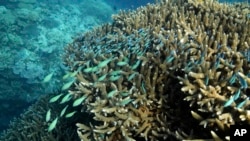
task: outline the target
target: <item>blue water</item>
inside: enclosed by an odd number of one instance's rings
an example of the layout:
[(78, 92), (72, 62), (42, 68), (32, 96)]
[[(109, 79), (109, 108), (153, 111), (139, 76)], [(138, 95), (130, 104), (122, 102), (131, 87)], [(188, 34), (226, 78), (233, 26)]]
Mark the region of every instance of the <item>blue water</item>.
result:
[[(93, 27), (104, 23), (111, 22), (111, 15), (118, 12), (121, 9), (125, 10), (132, 9), (154, 2), (154, 0), (39, 0), (39, 2), (33, 2), (32, 0), (25, 2), (12, 2), (9, 0), (1, 0), (0, 3), (0, 65), (0, 108), (1, 112), (0, 117), (0, 132), (7, 128), (9, 121), (23, 112), (23, 110), (36, 101), (39, 96), (57, 91), (65, 81), (61, 79), (65, 72), (66, 68), (60, 59), (63, 52), (63, 47), (72, 41), (72, 38), (86, 31), (93, 29)], [(48, 83), (41, 83), (45, 76), (53, 72), (54, 75)], [(224, 2), (236, 2), (234, 1), (220, 0)], [(246, 0), (240, 0), (237, 2), (249, 2)]]

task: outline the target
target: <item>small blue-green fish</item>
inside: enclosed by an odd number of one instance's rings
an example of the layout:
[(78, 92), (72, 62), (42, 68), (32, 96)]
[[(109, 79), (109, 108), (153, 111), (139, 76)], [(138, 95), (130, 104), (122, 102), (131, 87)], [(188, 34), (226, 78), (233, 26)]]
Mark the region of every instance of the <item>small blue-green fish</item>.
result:
[(51, 116), (51, 109), (49, 109), (46, 114), (46, 122), (48, 122), (50, 120)]
[(62, 117), (64, 115), (68, 107), (68, 105), (66, 105), (62, 111), (61, 110), (60, 117)]
[(127, 57), (125, 57), (123, 58), (124, 62), (127, 62), (128, 64), (129, 60)]
[(94, 67), (93, 67), (91, 72), (96, 72), (100, 69), (96, 66)]
[(94, 69), (90, 67), (88, 68), (87, 68), (83, 70), (85, 73), (89, 73), (93, 71), (91, 70)]
[(116, 90), (112, 90), (114, 91), (110, 91), (107, 95), (108, 98), (110, 98), (114, 96), (118, 91)]
[(233, 97), (234, 97), (234, 101), (238, 99), (240, 96), (240, 94), (241, 92), (239, 88), (235, 93)]
[(121, 96), (125, 96), (124, 97), (129, 95), (131, 93), (127, 92), (121, 92), (119, 93)]
[(132, 70), (137, 69), (137, 67), (140, 65), (141, 61), (142, 60), (139, 60), (132, 66)]
[(56, 126), (58, 119), (58, 117), (52, 121), (48, 128), (48, 132), (51, 132)]
[(219, 57), (218, 56), (214, 65), (216, 69), (219, 67), (220, 61)]
[(97, 68), (97, 72), (96, 70), (95, 74), (99, 74), (102, 73), (103, 70), (102, 69), (98, 69), (98, 67), (94, 67)]
[(144, 54), (144, 52), (140, 51), (138, 51), (137, 54), (137, 56), (143, 56)]
[(63, 97), (60, 103), (61, 104), (62, 104), (69, 101), (72, 97), (72, 94), (69, 93)]
[(69, 87), (70, 89), (70, 87), (75, 81), (75, 79), (71, 80), (73, 81), (67, 82), (67, 83), (63, 85), (62, 90), (67, 90)]
[(68, 118), (72, 117), (76, 112), (77, 111), (73, 111), (73, 112), (66, 114), (65, 117)]
[(53, 97), (49, 100), (49, 103), (52, 103), (57, 101), (63, 94), (58, 94), (60, 95), (57, 95)]
[(222, 106), (226, 107), (230, 106), (234, 101), (234, 96), (233, 96)]
[(110, 75), (116, 76), (114, 75), (119, 75), (124, 71), (118, 70), (110, 72)]
[(246, 98), (246, 99), (237, 105), (237, 107), (238, 109), (243, 107), (245, 105), (249, 98)]
[(129, 98), (131, 97), (127, 97), (125, 98), (121, 101), (120, 100), (120, 105), (123, 106), (127, 105), (128, 104), (132, 101), (134, 100)]
[(197, 62), (199, 64), (203, 63), (204, 61), (206, 51), (204, 49), (201, 53), (201, 57), (200, 58)]
[(248, 85), (245, 79), (239, 75), (238, 76), (241, 86), (241, 88), (245, 89), (248, 88)]
[(110, 76), (109, 80), (111, 81), (115, 81), (119, 79), (121, 76), (122, 75), (114, 75)]
[(132, 73), (130, 76), (129, 74), (128, 81), (132, 80), (135, 76), (135, 75), (139, 73)]
[(118, 61), (117, 66), (124, 66), (128, 64), (127, 62), (123, 61), (119, 62)]
[(86, 98), (86, 96), (82, 96), (82, 97), (75, 100), (73, 104), (73, 107), (79, 106), (81, 103), (82, 105), (82, 103)]
[(64, 80), (70, 77), (71, 73), (72, 72), (68, 72), (63, 76), (63, 80)]
[(107, 75), (108, 74), (105, 74), (99, 78), (98, 81), (104, 81)]
[(209, 78), (210, 77), (206, 76), (205, 81), (205, 85), (207, 86), (209, 82)]
[(108, 59), (103, 61), (98, 64), (98, 68), (101, 68), (107, 66), (108, 63), (112, 61), (112, 57)]
[(233, 74), (229, 80), (230, 85), (233, 85), (231, 84), (235, 83), (236, 78), (236, 74)]
[(204, 58), (205, 57), (202, 57), (196, 61), (195, 60), (195, 64), (201, 64), (203, 62)]
[(166, 58), (166, 62), (169, 63), (173, 61), (174, 60), (174, 56), (171, 55)]
[(141, 87), (144, 94), (146, 94), (145, 84), (146, 83), (142, 82)]
[(70, 73), (70, 77), (75, 77), (77, 75), (78, 71), (73, 71), (75, 72)]
[(173, 49), (170, 54), (166, 59), (167, 64), (168, 63), (172, 62), (175, 58), (174, 55), (175, 57), (176, 53)]
[(191, 69), (195, 66), (192, 61), (189, 61), (187, 65), (186, 65), (184, 70), (187, 72), (191, 71)]
[(53, 72), (49, 74), (43, 79), (42, 83), (46, 83), (50, 81), (54, 73)]

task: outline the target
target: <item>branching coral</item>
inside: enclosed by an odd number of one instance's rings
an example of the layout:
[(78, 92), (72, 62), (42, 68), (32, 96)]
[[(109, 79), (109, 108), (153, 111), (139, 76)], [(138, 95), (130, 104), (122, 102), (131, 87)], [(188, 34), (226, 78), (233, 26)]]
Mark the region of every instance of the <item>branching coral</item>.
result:
[(70, 127), (71, 123), (72, 125), (72, 119), (71, 121), (67, 120), (60, 120), (65, 124), (59, 125), (57, 125), (56, 130), (55, 128), (52, 134), (52, 132), (48, 133), (47, 130), (48, 123), (45, 120), (46, 111), (50, 109), (53, 110), (51, 117), (53, 117), (59, 113), (58, 109), (61, 109), (61, 106), (55, 105), (48, 105), (48, 102), (49, 98), (53, 95), (44, 95), (40, 97), (38, 101), (29, 107), (19, 118), (15, 118), (15, 120), (10, 123), (8, 130), (7, 130), (0, 134), (0, 140), (3, 141), (29, 141), (27, 140), (34, 141), (57, 141), (62, 140), (60, 141), (69, 140), (76, 140), (78, 139), (75, 131), (74, 130), (74, 126)]
[[(64, 60), (73, 72), (77, 71), (75, 84), (70, 89), (70, 93), (74, 96), (76, 104), (81, 97), (81, 110), (92, 114), (94, 122), (90, 120), (89, 124), (77, 123), (77, 132), (81, 140), (134, 140), (138, 139), (151, 140), (184, 139), (208, 138), (221, 139), (229, 139), (229, 129), (231, 124), (249, 124), (249, 105), (250, 67), (249, 62), (250, 27), (247, 6), (239, 5), (224, 5), (212, 0), (204, 1), (188, 0), (190, 1), (162, 1), (156, 4), (150, 4), (131, 12), (123, 12), (113, 16), (113, 23), (104, 25), (77, 38), (66, 49)], [(246, 9), (241, 12), (241, 8)]]

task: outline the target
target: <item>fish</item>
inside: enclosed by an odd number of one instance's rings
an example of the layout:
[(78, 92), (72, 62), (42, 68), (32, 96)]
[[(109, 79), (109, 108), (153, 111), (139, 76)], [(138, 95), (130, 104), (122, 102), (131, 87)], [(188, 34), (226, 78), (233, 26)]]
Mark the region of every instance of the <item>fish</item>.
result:
[(67, 82), (67, 83), (63, 85), (62, 90), (67, 90), (69, 87), (70, 89), (70, 87), (75, 81), (75, 79), (71, 80), (73, 81)]
[(82, 96), (82, 97), (75, 100), (73, 104), (73, 107), (79, 106), (86, 98), (88, 96)]
[(114, 75), (113, 76), (122, 74), (124, 72), (121, 70), (117, 70), (110, 72), (110, 75)]
[(54, 73), (53, 71), (52, 73), (51, 73), (46, 76), (45, 77), (42, 82), (42, 83), (46, 83), (50, 81)]
[(100, 69), (99, 68), (95, 66), (95, 67), (92, 68), (91, 72), (96, 72)]
[(68, 72), (63, 76), (63, 80), (70, 78), (75, 77), (79, 71), (78, 70), (73, 72)]
[(138, 65), (139, 66), (141, 62), (141, 60), (139, 60), (132, 66), (131, 70), (132, 68), (132, 70), (137, 69)]
[(246, 99), (237, 105), (238, 110), (239, 109), (243, 107), (249, 99), (250, 98), (246, 98)]
[(91, 70), (94, 68), (89, 68), (91, 67), (87, 68), (83, 70), (85, 73), (89, 73), (93, 71)]
[(62, 117), (64, 115), (68, 107), (68, 105), (66, 105), (62, 111), (61, 110), (60, 117)]
[(132, 73), (130, 76), (129, 74), (128, 81), (130, 81), (139, 73)]
[(124, 97), (128, 96), (130, 93), (128, 92), (120, 92), (119, 94)]
[(241, 85), (241, 88), (245, 89), (248, 88), (248, 85), (245, 79), (240, 75), (238, 75), (239, 80)]
[(69, 92), (68, 94), (64, 96), (60, 103), (61, 104), (62, 104), (68, 101), (72, 98), (72, 96)]
[(83, 66), (79, 66), (81, 67), (78, 67), (78, 69), (72, 72), (70, 72), (70, 77), (74, 77), (82, 70)]
[(58, 94), (60, 95), (57, 95), (53, 97), (49, 100), (49, 103), (52, 103), (57, 101), (63, 94)]
[(233, 74), (229, 80), (230, 85), (234, 84), (236, 79), (236, 74)]
[(46, 114), (46, 122), (48, 122), (50, 120), (51, 116), (51, 109), (49, 109)]
[(121, 101), (120, 100), (120, 105), (123, 106), (127, 105), (128, 104), (132, 101), (134, 100), (129, 98), (131, 97), (129, 96), (125, 98)]
[(240, 94), (241, 92), (239, 88), (236, 93), (235, 93), (233, 97), (234, 97), (234, 101), (238, 99), (240, 96)]
[(220, 64), (220, 59), (219, 58), (221, 57), (217, 57), (214, 65), (217, 70)]
[(58, 117), (52, 121), (48, 128), (48, 132), (50, 132), (55, 128), (58, 121)]
[(72, 117), (76, 112), (77, 111), (73, 111), (73, 112), (66, 114), (65, 117), (68, 118)]
[(205, 85), (207, 86), (209, 82), (209, 77), (207, 75), (205, 78)]
[(111, 81), (115, 81), (119, 79), (121, 76), (122, 75), (114, 75), (110, 76), (109, 80)]
[(227, 107), (231, 105), (234, 101), (234, 96), (232, 96), (223, 106), (223, 107)]
[(166, 62), (169, 63), (170, 63), (175, 59), (176, 53), (173, 49), (168, 57), (166, 57)]
[(95, 66), (96, 67), (90, 67), (83, 70), (85, 73), (91, 73), (96, 72), (100, 69), (99, 68)]
[(123, 58), (123, 59), (125, 62), (129, 62), (129, 59), (126, 57)]
[(143, 91), (144, 95), (146, 92), (145, 83), (143, 82), (142, 81), (141, 87)]
[(69, 72), (67, 72), (63, 77), (62, 79), (64, 80), (70, 77), (71, 73)]
[(112, 57), (110, 58), (105, 60), (99, 63), (97, 67), (99, 68), (103, 68), (103, 67), (107, 66), (108, 63), (112, 61)]
[(172, 62), (175, 58), (175, 57), (171, 55), (166, 58), (166, 62), (168, 63)]
[(104, 81), (107, 75), (108, 74), (105, 74), (99, 78), (98, 81)]
[(128, 64), (127, 62), (123, 61), (119, 62), (118, 61), (117, 66), (124, 66)]
[(116, 90), (112, 90), (114, 91), (110, 91), (107, 95), (108, 98), (110, 98), (114, 96), (118, 91)]

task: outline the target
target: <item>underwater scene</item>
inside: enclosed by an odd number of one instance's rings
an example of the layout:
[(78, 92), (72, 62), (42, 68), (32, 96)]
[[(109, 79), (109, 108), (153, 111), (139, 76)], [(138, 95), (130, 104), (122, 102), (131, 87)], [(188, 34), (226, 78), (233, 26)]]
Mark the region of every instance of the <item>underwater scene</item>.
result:
[(0, 7), (0, 141), (133, 141), (218, 140), (230, 140), (230, 125), (250, 125), (250, 11), (249, 0), (0, 0)]

